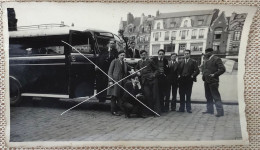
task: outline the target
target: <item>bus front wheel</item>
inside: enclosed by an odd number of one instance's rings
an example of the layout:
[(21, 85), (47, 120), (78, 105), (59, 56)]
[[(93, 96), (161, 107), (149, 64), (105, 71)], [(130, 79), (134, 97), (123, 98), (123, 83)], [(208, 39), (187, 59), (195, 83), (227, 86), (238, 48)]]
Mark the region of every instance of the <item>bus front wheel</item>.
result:
[(21, 94), (21, 86), (18, 81), (12, 78), (10, 78), (10, 85), (9, 83), (10, 87), (10, 105), (13, 106), (17, 106), (21, 103), (22, 99)]

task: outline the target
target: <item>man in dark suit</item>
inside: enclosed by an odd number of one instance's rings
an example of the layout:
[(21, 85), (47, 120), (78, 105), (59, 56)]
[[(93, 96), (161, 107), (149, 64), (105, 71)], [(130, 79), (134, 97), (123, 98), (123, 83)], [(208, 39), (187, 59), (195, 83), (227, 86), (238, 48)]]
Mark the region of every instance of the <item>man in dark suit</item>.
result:
[[(101, 49), (101, 51), (96, 61), (96, 65), (102, 70), (106, 73), (108, 73), (108, 70), (111, 62), (118, 57), (118, 52), (116, 48), (115, 47), (115, 41), (111, 40), (110, 40), (107, 46), (109, 48), (105, 49)], [(108, 79), (107, 75), (106, 75), (98, 69), (96, 67), (96, 85), (97, 93), (107, 88), (108, 84)], [(107, 92), (105, 91), (97, 95), (97, 99), (98, 98), (100, 102), (105, 102), (106, 100)]]
[[(141, 56), (141, 60), (139, 60), (136, 66), (136, 70), (138, 70), (146, 66), (147, 67), (143, 69), (137, 74), (141, 76), (141, 83), (143, 87), (144, 94), (146, 102), (147, 105), (154, 111), (159, 114), (161, 113), (160, 106), (160, 104), (158, 96), (158, 79), (157, 81), (158, 70), (157, 66), (154, 62), (153, 60), (149, 59), (148, 60), (147, 53), (145, 50), (141, 50), (140, 53)], [(151, 114), (150, 112), (149, 114)]]
[[(122, 104), (125, 111), (125, 116), (126, 118), (130, 118), (130, 114), (136, 111), (137, 116), (142, 118), (146, 117), (142, 115), (143, 111), (143, 107), (141, 103), (136, 100), (137, 99), (144, 103), (144, 97), (142, 94), (141, 83), (140, 85), (139, 79), (137, 74), (135, 74), (131, 76), (131, 81), (126, 82), (124, 86), (125, 90), (126, 90), (129, 92), (124, 91), (124, 93), (122, 99)], [(132, 97), (133, 96), (137, 97), (136, 98), (136, 99)]]
[(216, 117), (219, 117), (224, 116), (224, 112), (223, 108), (220, 94), (218, 90), (219, 84), (219, 76), (223, 74), (225, 71), (225, 67), (223, 64), (222, 60), (218, 57), (213, 55), (213, 49), (211, 48), (209, 48), (205, 50), (205, 59), (202, 66), (202, 71), (203, 75), (202, 78), (204, 82), (205, 94), (207, 101), (207, 111), (203, 112), (203, 114), (214, 114), (213, 99), (214, 99), (217, 112)]
[[(189, 50), (185, 50), (184, 53), (184, 59), (180, 62), (179, 67), (179, 72), (180, 76), (179, 81), (179, 85), (180, 103), (180, 107), (178, 112), (184, 112), (185, 108), (185, 101), (186, 103), (186, 109), (188, 113), (192, 113), (191, 108), (191, 97), (193, 82), (195, 81), (196, 83), (196, 78), (199, 73), (200, 72), (196, 61), (190, 58), (190, 55), (191, 51)], [(186, 96), (186, 101), (185, 99)]]
[(176, 53), (172, 53), (171, 56), (171, 60), (169, 62), (169, 73), (167, 77), (169, 85), (168, 90), (167, 96), (168, 100), (170, 97), (170, 93), (172, 93), (171, 108), (172, 111), (176, 111), (176, 103), (177, 97), (178, 81), (178, 64), (179, 64), (176, 59), (177, 55)]
[(126, 58), (140, 58), (139, 50), (137, 49), (135, 49), (135, 43), (133, 40), (130, 44), (130, 48), (128, 49), (126, 49)]
[(158, 51), (158, 57), (154, 57), (153, 60), (157, 66), (158, 70), (159, 73), (157, 77), (158, 81), (158, 90), (159, 88), (158, 94), (159, 92), (160, 107), (162, 112), (168, 112), (169, 110), (169, 97), (167, 97), (168, 87), (167, 77), (169, 70), (168, 61), (165, 57), (164, 59), (165, 53), (166, 52), (162, 49), (161, 49), (159, 50)]

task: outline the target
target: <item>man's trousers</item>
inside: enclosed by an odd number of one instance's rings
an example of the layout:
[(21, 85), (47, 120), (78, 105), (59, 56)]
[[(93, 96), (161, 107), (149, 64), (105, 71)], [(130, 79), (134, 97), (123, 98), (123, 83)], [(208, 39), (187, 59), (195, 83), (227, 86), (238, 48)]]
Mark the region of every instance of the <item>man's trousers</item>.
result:
[(180, 106), (179, 111), (184, 111), (185, 109), (185, 103), (186, 105), (186, 109), (187, 111), (191, 111), (191, 96), (193, 83), (193, 79), (190, 77), (181, 77), (179, 80), (179, 88), (180, 102)]
[(222, 103), (220, 94), (218, 89), (219, 85), (219, 83), (218, 82), (214, 83), (208, 83), (204, 82), (205, 94), (205, 96), (207, 100), (207, 112), (214, 113), (213, 100), (214, 100), (216, 108), (218, 114), (224, 115), (224, 112)]
[[(157, 113), (159, 114), (161, 113), (160, 108), (160, 104), (158, 96), (158, 80), (156, 79), (152, 79), (154, 80), (146, 80), (143, 85), (144, 87), (144, 95), (147, 103), (149, 107)], [(151, 114), (151, 112), (148, 113)]]

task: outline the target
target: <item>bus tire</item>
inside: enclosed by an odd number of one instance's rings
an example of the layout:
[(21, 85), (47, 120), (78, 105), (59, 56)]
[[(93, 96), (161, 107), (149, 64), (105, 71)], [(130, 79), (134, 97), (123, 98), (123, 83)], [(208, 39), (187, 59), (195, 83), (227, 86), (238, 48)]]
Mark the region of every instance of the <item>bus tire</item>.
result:
[(19, 81), (17, 79), (13, 78), (10, 77), (10, 85), (9, 83), (10, 87), (10, 106), (19, 106), (21, 104), (22, 100), (21, 92), (22, 90), (21, 85)]

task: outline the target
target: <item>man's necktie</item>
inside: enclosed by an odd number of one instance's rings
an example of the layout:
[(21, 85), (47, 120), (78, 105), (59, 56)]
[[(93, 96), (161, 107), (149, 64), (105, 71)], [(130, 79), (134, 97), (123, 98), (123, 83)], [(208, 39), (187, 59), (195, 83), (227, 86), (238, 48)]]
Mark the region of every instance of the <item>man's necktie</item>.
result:
[(137, 95), (138, 93), (138, 87), (136, 83), (134, 85), (134, 94)]
[(125, 75), (125, 68), (124, 61), (121, 61), (122, 67), (122, 71), (124, 77)]

